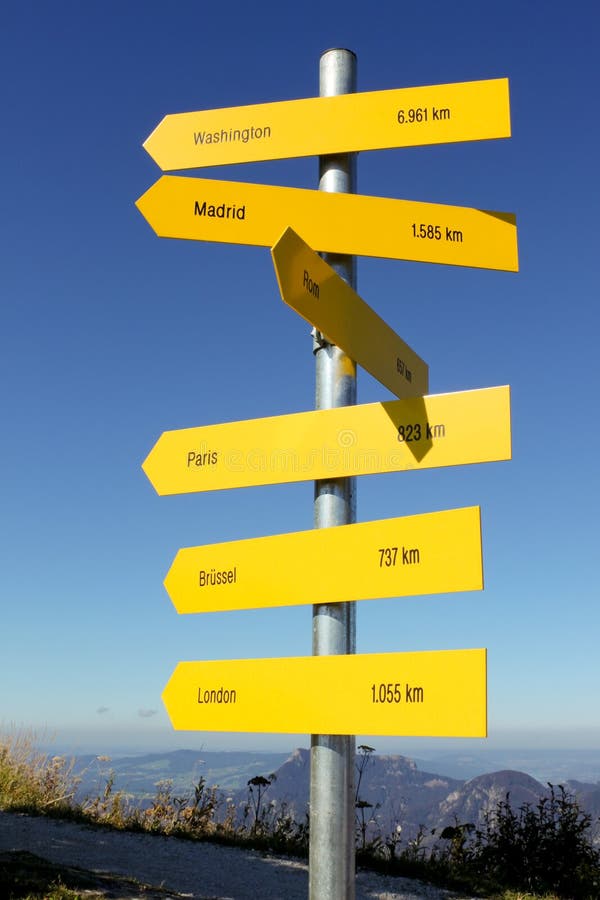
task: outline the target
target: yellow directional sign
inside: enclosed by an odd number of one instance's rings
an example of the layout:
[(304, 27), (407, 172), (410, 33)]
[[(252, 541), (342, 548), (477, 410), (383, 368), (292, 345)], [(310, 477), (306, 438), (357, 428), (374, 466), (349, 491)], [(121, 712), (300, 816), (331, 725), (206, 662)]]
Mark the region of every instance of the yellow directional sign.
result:
[(425, 514), (182, 549), (178, 552), (165, 580), (165, 587), (179, 614), (283, 606), (475, 590), (483, 589), (480, 513), (478, 506)]
[(482, 649), (303, 657), (279, 659), (185, 662), (178, 664), (161, 696), (175, 730), (325, 734), (363, 734), (404, 736), (485, 737), (487, 729), (486, 651)]
[(289, 227), (272, 249), (272, 256), (282, 298), (285, 302), (391, 391), (399, 397), (422, 396), (428, 393), (428, 366), (360, 297), (341, 277)]
[(516, 218), (513, 214), (437, 204), (343, 193), (164, 175), (135, 204), (159, 237), (163, 237), (272, 247), (288, 225), (301, 234), (314, 250), (480, 268), (518, 271)]
[(163, 433), (143, 463), (144, 472), (160, 495), (185, 493), (368, 474), (511, 459), (510, 406), (510, 388), (504, 386), (477, 390), (306, 412), (273, 417), (197, 427)]
[(253, 161), (367, 150), (511, 137), (508, 78), (368, 92), (167, 115), (143, 144), (160, 168), (166, 171)]

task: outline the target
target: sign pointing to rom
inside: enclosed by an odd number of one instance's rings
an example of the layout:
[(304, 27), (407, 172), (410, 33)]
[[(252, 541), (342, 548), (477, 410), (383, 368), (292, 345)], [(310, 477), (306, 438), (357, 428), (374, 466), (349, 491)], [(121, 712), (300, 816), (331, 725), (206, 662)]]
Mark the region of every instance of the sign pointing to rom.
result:
[(337, 273), (289, 227), (271, 250), (282, 299), (287, 304), (365, 369), (398, 397), (422, 396), (428, 393), (428, 366), (361, 298)]

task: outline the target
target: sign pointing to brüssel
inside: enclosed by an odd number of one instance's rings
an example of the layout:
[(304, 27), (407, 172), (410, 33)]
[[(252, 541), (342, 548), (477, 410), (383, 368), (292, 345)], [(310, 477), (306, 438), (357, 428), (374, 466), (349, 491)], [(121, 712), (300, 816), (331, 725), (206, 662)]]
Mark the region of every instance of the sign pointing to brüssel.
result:
[(518, 271), (516, 218), (513, 214), (437, 204), (343, 193), (165, 175), (138, 199), (136, 205), (158, 236), (163, 237), (272, 247), (288, 225), (298, 232), (315, 251), (319, 251), (512, 271)]
[(504, 386), (471, 391), (320, 410), (164, 432), (141, 466), (159, 495), (186, 493), (446, 466), (511, 459), (510, 388)]
[(246, 660), (184, 662), (178, 664), (164, 690), (162, 698), (173, 726), (176, 730), (325, 734), (362, 734), (408, 736), (485, 737), (487, 732), (486, 649), (320, 656)]
[(476, 590), (483, 589), (480, 512), (478, 506), (431, 513), (181, 549), (177, 555), (163, 583), (178, 613), (194, 613), (347, 601)]
[(400, 398), (412, 396), (422, 396), (428, 393), (428, 366), (361, 298), (337, 273), (289, 227), (271, 250), (282, 299), (312, 325)]
[(338, 95), (167, 115), (142, 145), (162, 170), (167, 171), (264, 160), (509, 137), (511, 133), (508, 78)]

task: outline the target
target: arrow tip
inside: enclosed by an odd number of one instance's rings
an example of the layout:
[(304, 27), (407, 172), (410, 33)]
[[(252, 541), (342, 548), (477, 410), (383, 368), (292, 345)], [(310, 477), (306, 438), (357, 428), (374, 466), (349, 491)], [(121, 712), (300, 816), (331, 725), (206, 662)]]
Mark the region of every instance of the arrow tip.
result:
[(143, 148), (162, 171), (164, 171), (164, 168), (160, 161), (160, 141), (157, 134), (165, 122), (167, 115), (156, 125), (154, 129), (142, 144)]

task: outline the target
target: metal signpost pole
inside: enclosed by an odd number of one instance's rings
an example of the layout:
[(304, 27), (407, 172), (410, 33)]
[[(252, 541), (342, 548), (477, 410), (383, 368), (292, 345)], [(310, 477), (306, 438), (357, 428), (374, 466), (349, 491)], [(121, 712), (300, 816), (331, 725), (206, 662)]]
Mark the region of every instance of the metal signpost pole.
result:
[[(179, 662), (162, 696), (175, 729), (311, 733), (309, 900), (355, 900), (355, 733), (397, 734), (397, 706), (400, 702), (404, 735), (487, 736), (486, 651), (481, 649), (393, 654), (356, 654), (355, 602), (371, 598), (482, 589), (480, 512), (474, 508), (356, 524), (356, 475), (511, 459), (509, 387), (429, 395), (427, 366), (356, 293), (356, 254), (518, 272), (516, 219), (513, 214), (356, 194), (357, 151), (510, 137), (508, 79), (356, 93), (356, 56), (349, 49), (326, 50), (320, 61), (320, 97), (166, 116), (143, 145), (164, 171), (320, 154), (319, 191), (163, 175), (135, 204), (160, 237), (270, 246), (283, 300), (313, 325), (317, 403), (314, 411), (163, 432), (142, 466), (160, 496), (315, 479), (314, 527), (325, 529), (180, 550), (164, 583), (179, 613), (224, 610), (313, 602), (313, 654), (300, 659)], [(356, 405), (356, 362), (400, 398), (383, 404)], [(306, 466), (283, 472), (276, 464), (257, 468), (248, 462), (259, 447), (266, 457), (280, 453), (282, 432)], [(286, 559), (281, 578), (264, 581), (263, 562), (274, 557)], [(379, 565), (369, 576), (364, 548), (382, 546)], [(227, 447), (245, 464), (225, 465)], [(397, 546), (387, 547), (383, 536), (393, 527)], [(289, 669), (286, 701), (279, 688)], [(406, 546), (397, 539), (398, 528), (408, 535)], [(385, 454), (391, 440), (398, 452)], [(459, 550), (447, 556), (453, 540)]]
[[(355, 737), (348, 735), (312, 735), (311, 751), (309, 886), (310, 900), (353, 900), (355, 895), (354, 830), (354, 773)], [(329, 343), (317, 331), (315, 337), (316, 379), (316, 409), (322, 409), (356, 404), (356, 364), (336, 346)], [(355, 603), (316, 604), (313, 608), (313, 655), (354, 654), (356, 640)], [(321, 528), (356, 522), (355, 478), (343, 478), (315, 482), (315, 528)], [(331, 96), (356, 92), (356, 56), (344, 48), (325, 51), (320, 60), (320, 96)], [(352, 154), (320, 157), (320, 191), (356, 193), (356, 156)], [(327, 254), (323, 257), (351, 287), (356, 288), (356, 266), (354, 257)], [(341, 453), (351, 450), (353, 434), (340, 433), (338, 440)]]

